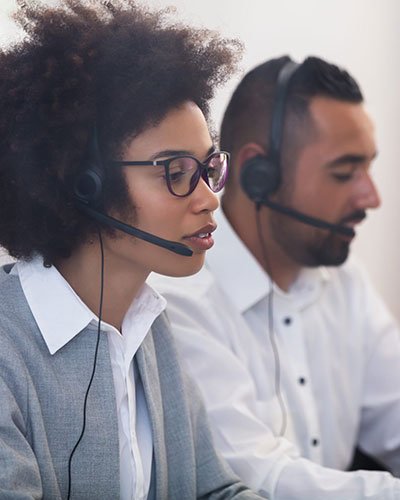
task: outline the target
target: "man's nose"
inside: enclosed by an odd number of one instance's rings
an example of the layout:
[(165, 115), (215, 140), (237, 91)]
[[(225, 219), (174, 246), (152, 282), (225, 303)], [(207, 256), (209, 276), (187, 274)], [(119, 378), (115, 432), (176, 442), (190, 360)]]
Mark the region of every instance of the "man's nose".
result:
[(381, 202), (379, 194), (376, 186), (374, 182), (369, 173), (365, 173), (365, 175), (360, 181), (356, 195), (355, 200), (356, 209), (361, 209), (363, 210), (377, 208), (380, 206)]

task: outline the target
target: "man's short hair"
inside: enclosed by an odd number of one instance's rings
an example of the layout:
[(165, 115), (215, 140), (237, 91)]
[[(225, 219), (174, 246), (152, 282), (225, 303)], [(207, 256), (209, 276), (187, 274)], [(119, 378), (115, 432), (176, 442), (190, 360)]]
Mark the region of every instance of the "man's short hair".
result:
[[(261, 145), (267, 154), (269, 146), (270, 125), (278, 75), (282, 67), (291, 59), (287, 55), (266, 62), (256, 67), (246, 74), (235, 90), (226, 109), (221, 126), (220, 138), (221, 148), (230, 151), (232, 155), (232, 164), (234, 164), (235, 153), (246, 143), (255, 142)], [(284, 158), (289, 156), (284, 146), (290, 144), (291, 154), (299, 142), (295, 132), (304, 135), (304, 125), (307, 118), (310, 101), (316, 96), (326, 97), (348, 102), (358, 103), (364, 100), (359, 86), (353, 77), (346, 71), (317, 57), (308, 57), (297, 69), (291, 81), (286, 101), (282, 154)], [(288, 137), (287, 124), (292, 117), (296, 117), (296, 126), (291, 127), (290, 141)]]

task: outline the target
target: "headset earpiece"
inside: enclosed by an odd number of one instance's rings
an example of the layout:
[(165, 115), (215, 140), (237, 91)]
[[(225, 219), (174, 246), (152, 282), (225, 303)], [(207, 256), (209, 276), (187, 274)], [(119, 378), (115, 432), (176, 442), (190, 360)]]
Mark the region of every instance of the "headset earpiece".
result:
[(293, 76), (299, 66), (298, 64), (292, 61), (288, 61), (280, 70), (278, 76), (276, 86), (274, 105), (273, 104), (269, 142), (268, 140), (269, 152), (267, 156), (259, 155), (248, 160), (243, 164), (240, 179), (242, 188), (249, 198), (256, 203), (259, 203), (266, 199), (279, 188), (281, 181), (280, 151), (282, 145), (286, 100), (289, 86)]
[(74, 195), (78, 200), (87, 204), (91, 205), (97, 202), (101, 198), (102, 194), (102, 177), (97, 170), (93, 169), (87, 169), (81, 173), (76, 180), (74, 187)]
[(280, 172), (276, 165), (270, 161), (266, 156), (257, 155), (245, 162), (242, 167), (241, 174), (241, 184), (242, 188), (249, 198), (257, 204), (274, 192), (278, 187), (280, 183)]
[(95, 205), (101, 199), (103, 192), (104, 169), (99, 150), (97, 134), (97, 127), (95, 126), (90, 138), (84, 163), (85, 167), (83, 171), (76, 178), (73, 189), (74, 195), (79, 202), (89, 205)]

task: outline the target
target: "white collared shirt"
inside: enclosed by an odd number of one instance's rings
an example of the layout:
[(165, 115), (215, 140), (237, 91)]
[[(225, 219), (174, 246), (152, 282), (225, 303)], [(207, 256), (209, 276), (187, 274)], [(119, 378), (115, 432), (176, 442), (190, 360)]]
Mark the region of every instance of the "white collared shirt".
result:
[[(118, 419), (119, 439), (121, 500), (147, 499), (150, 484), (153, 449), (151, 426), (141, 381), (136, 372), (134, 357), (155, 319), (165, 307), (165, 300), (150, 287), (145, 284), (127, 311), (122, 324), (122, 334), (114, 327), (102, 321), (101, 328), (108, 336), (111, 363), (114, 381)], [(19, 262), (14, 266), (12, 273), (18, 274), (27, 301), (48, 348), (52, 355), (64, 346), (90, 323), (98, 325), (98, 318), (82, 301), (54, 266), (45, 269), (41, 258), (37, 257), (30, 262)]]
[[(339, 268), (305, 269), (288, 294), (273, 285), (273, 332), (268, 327), (268, 301), (272, 295), (270, 279), (232, 229), (220, 210), (215, 246), (208, 252), (206, 266), (195, 276), (180, 279), (152, 276), (150, 283), (167, 298), (167, 310), (178, 345), (188, 370), (200, 386), (211, 421), (217, 445), (236, 473), (252, 488), (266, 493), (274, 500), (362, 500), (400, 500), (400, 481), (386, 472), (341, 472), (349, 466), (356, 443), (391, 467), (395, 475), (400, 476), (400, 337), (396, 324), (360, 269), (353, 261)], [(276, 386), (277, 376), (285, 408), (284, 414), (279, 401), (279, 391)], [(278, 359), (273, 353), (271, 334), (278, 347)], [(279, 434), (286, 419), (284, 436)]]

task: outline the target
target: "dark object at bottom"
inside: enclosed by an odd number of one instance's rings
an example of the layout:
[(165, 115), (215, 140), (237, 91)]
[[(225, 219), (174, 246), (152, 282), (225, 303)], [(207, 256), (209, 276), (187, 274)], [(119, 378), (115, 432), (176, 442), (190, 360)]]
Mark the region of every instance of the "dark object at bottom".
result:
[(353, 459), (353, 461), (348, 470), (351, 471), (363, 469), (364, 470), (373, 470), (386, 471), (387, 469), (373, 458), (366, 454), (358, 448), (356, 448)]

